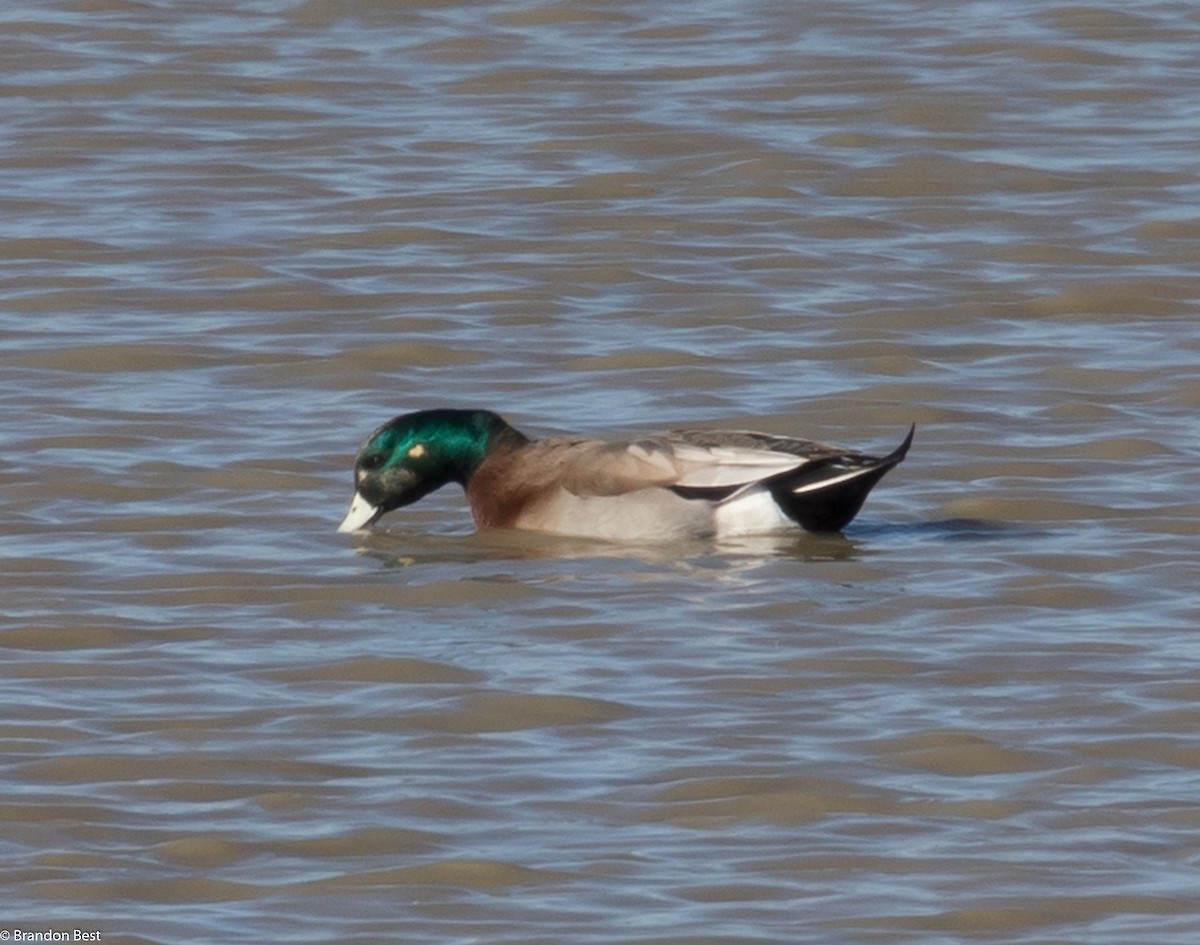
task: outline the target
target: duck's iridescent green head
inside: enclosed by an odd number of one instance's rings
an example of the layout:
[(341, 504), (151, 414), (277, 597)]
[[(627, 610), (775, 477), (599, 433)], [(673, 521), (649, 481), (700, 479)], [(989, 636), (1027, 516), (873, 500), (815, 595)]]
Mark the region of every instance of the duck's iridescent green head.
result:
[(374, 431), (362, 445), (355, 461), (355, 494), (348, 514), (339, 527), (339, 532), (351, 532), (369, 525), (387, 512), (414, 502), (451, 481), (464, 485), (486, 456), (493, 437), (500, 432), (511, 429), (499, 416), (487, 411), (436, 409), (401, 415)]

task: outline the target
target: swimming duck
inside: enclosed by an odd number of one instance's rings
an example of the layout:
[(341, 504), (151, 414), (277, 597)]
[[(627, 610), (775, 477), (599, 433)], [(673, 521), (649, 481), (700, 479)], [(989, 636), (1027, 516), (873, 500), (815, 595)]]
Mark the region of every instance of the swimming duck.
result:
[(563, 435), (534, 441), (488, 410), (433, 409), (400, 415), (377, 429), (364, 442), (354, 463), (355, 495), (339, 532), (361, 530), (391, 510), (411, 504), (451, 481), (463, 485), (477, 527), (526, 529), (570, 536), (632, 541), (767, 533), (797, 524), (809, 531), (840, 531), (855, 517), (873, 486), (906, 456), (916, 426), (895, 450), (881, 458), (801, 439), (747, 431), (685, 430), (617, 442)]

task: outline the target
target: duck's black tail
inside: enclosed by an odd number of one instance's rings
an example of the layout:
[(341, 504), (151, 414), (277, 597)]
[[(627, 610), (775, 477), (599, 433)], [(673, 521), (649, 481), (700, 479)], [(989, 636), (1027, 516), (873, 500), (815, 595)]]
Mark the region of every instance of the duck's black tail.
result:
[(886, 473), (904, 459), (912, 442), (915, 431), (915, 423), (902, 444), (887, 456), (879, 458), (851, 452), (818, 459), (767, 484), (775, 501), (786, 514), (806, 530), (821, 532), (841, 531), (857, 515), (870, 491)]

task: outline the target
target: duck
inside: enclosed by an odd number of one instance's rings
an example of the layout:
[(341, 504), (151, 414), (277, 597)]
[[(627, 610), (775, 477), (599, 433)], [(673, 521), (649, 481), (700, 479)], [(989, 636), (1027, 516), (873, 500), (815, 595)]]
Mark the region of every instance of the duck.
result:
[(766, 534), (796, 527), (812, 532), (839, 532), (855, 518), (872, 488), (907, 455), (915, 432), (915, 423), (899, 446), (881, 458), (809, 440), (752, 431), (687, 429), (617, 441), (570, 435), (531, 439), (492, 410), (439, 408), (401, 414), (374, 430), (363, 442), (354, 462), (354, 496), (338, 532), (351, 533), (368, 528), (388, 512), (410, 505), (452, 481), (463, 487), (477, 529), (520, 529), (565, 536), (616, 541), (653, 541)]

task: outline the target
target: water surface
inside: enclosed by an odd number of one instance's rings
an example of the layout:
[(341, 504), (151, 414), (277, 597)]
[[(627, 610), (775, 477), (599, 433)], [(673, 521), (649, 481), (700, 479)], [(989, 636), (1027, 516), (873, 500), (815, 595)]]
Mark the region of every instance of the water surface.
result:
[[(1197, 604), (1200, 184), (1196, 148), (1199, 15), (1183, 3), (591, 3), (151, 2), (53, 0), (0, 12), (0, 220), (0, 650), (3, 930), (100, 930), (105, 942), (672, 943), (1043, 943), (1191, 945), (1200, 929)], [(517, 535), (474, 535), (460, 495), (440, 492), (365, 539), (340, 536), (354, 449), (370, 428), (404, 409), (490, 406), (531, 432), (616, 432), (729, 423), (885, 451), (916, 421), (917, 444), (843, 536), (789, 536), (728, 544), (624, 548)]]

